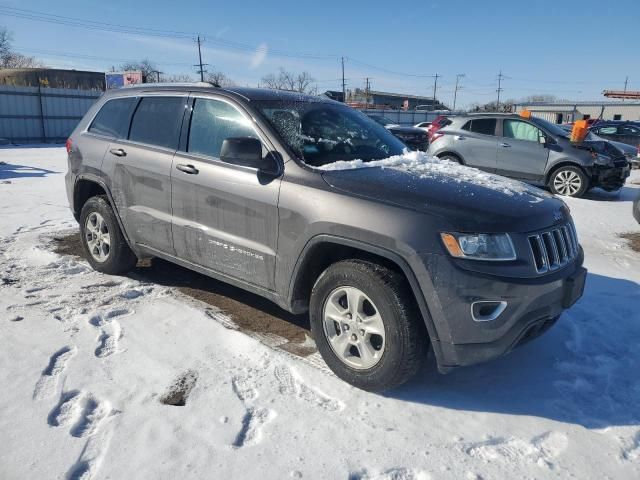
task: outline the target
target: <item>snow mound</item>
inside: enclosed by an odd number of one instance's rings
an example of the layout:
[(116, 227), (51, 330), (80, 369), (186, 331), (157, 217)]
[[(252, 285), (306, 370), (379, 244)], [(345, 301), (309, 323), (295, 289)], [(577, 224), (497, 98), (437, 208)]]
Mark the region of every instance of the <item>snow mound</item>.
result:
[(317, 168), (324, 171), (335, 171), (377, 167), (394, 169), (410, 173), (421, 178), (431, 178), (439, 181), (448, 182), (465, 183), (484, 187), (488, 189), (501, 192), (507, 195), (535, 195), (535, 202), (540, 202), (547, 193), (518, 181), (513, 180), (450, 161), (431, 156), (419, 151), (406, 151), (401, 155), (392, 156), (383, 160), (365, 161), (360, 159), (349, 161), (337, 161)]

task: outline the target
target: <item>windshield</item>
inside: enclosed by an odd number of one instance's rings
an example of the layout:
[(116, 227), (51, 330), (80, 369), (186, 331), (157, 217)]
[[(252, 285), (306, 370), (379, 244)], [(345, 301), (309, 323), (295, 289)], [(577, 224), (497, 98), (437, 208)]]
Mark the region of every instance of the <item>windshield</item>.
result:
[(570, 131), (567, 131), (559, 126), (548, 121), (540, 118), (535, 117), (531, 117), (530, 120), (534, 123), (546, 130), (550, 133), (564, 138), (570, 138)]
[(324, 102), (271, 100), (251, 102), (265, 117), (295, 154), (307, 164), (313, 166), (320, 166), (342, 160), (346, 161), (359, 159), (365, 162), (402, 154), (405, 147), (403, 143), (381, 126), (359, 111), (340, 104)]

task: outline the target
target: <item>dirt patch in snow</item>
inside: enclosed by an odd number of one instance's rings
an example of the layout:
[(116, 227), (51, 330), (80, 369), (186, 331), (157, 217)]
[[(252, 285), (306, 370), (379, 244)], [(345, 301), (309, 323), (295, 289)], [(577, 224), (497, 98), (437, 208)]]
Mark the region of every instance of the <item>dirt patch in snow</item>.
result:
[[(294, 315), (280, 308), (269, 300), (163, 260), (155, 258), (140, 261), (130, 276), (139, 280), (164, 286), (177, 288), (180, 292), (195, 299), (217, 308), (230, 317), (240, 330), (273, 337), (281, 337), (288, 341), (278, 347), (297, 356), (305, 357), (317, 351), (307, 340), (310, 332), (308, 315)], [(79, 233), (53, 236), (53, 251), (57, 254), (84, 258), (81, 240)]]
[(622, 238), (628, 241), (631, 248), (633, 250), (637, 252), (640, 252), (640, 233), (625, 233), (618, 235)]
[(188, 370), (176, 378), (167, 391), (160, 399), (161, 404), (174, 406), (185, 406), (188, 398), (197, 381), (198, 373), (193, 370)]

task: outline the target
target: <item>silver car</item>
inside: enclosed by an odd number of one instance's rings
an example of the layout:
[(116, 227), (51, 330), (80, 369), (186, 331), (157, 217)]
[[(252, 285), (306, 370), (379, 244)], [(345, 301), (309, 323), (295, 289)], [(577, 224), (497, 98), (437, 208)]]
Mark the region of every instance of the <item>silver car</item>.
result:
[(569, 138), (570, 133), (556, 125), (539, 118), (525, 118), (519, 115), (490, 113), (457, 116), (451, 118), (450, 124), (434, 133), (428, 152), (433, 155), (540, 186), (547, 187), (555, 194), (580, 197), (591, 187), (599, 187), (610, 192), (622, 188), (630, 172), (630, 164), (622, 151), (606, 140), (589, 138), (580, 143), (572, 143)]

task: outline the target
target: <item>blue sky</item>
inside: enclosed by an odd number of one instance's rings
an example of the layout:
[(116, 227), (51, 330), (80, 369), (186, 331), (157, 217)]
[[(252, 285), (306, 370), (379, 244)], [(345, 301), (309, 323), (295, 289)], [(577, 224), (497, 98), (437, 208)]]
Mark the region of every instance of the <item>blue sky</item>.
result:
[[(640, 34), (640, 1), (620, 0), (615, 2), (562, 0), (530, 1), (423, 0), (419, 2), (272, 1), (200, 2), (188, 0), (172, 3), (148, 0), (96, 2), (70, 0), (65, 2), (0, 0), (0, 24), (12, 30), (16, 50), (39, 58), (52, 67), (105, 70), (131, 59), (150, 58), (166, 73), (193, 73), (198, 51), (189, 33), (204, 35), (203, 61), (227, 74), (239, 84), (255, 86), (265, 74), (277, 71), (280, 66), (292, 71), (307, 70), (317, 81), (319, 90), (340, 89), (340, 56), (348, 57), (345, 67), (348, 87), (364, 87), (365, 77), (371, 77), (371, 89), (428, 95), (433, 94), (433, 74), (439, 73), (438, 98), (451, 104), (456, 74), (464, 73), (458, 105), (495, 100), (497, 72), (504, 72), (502, 99), (544, 93), (575, 100), (601, 99), (602, 89), (622, 89), (627, 75), (630, 89), (640, 90)], [(168, 36), (141, 35), (47, 23), (10, 16), (3, 6), (81, 19), (166, 31), (188, 33)]]

